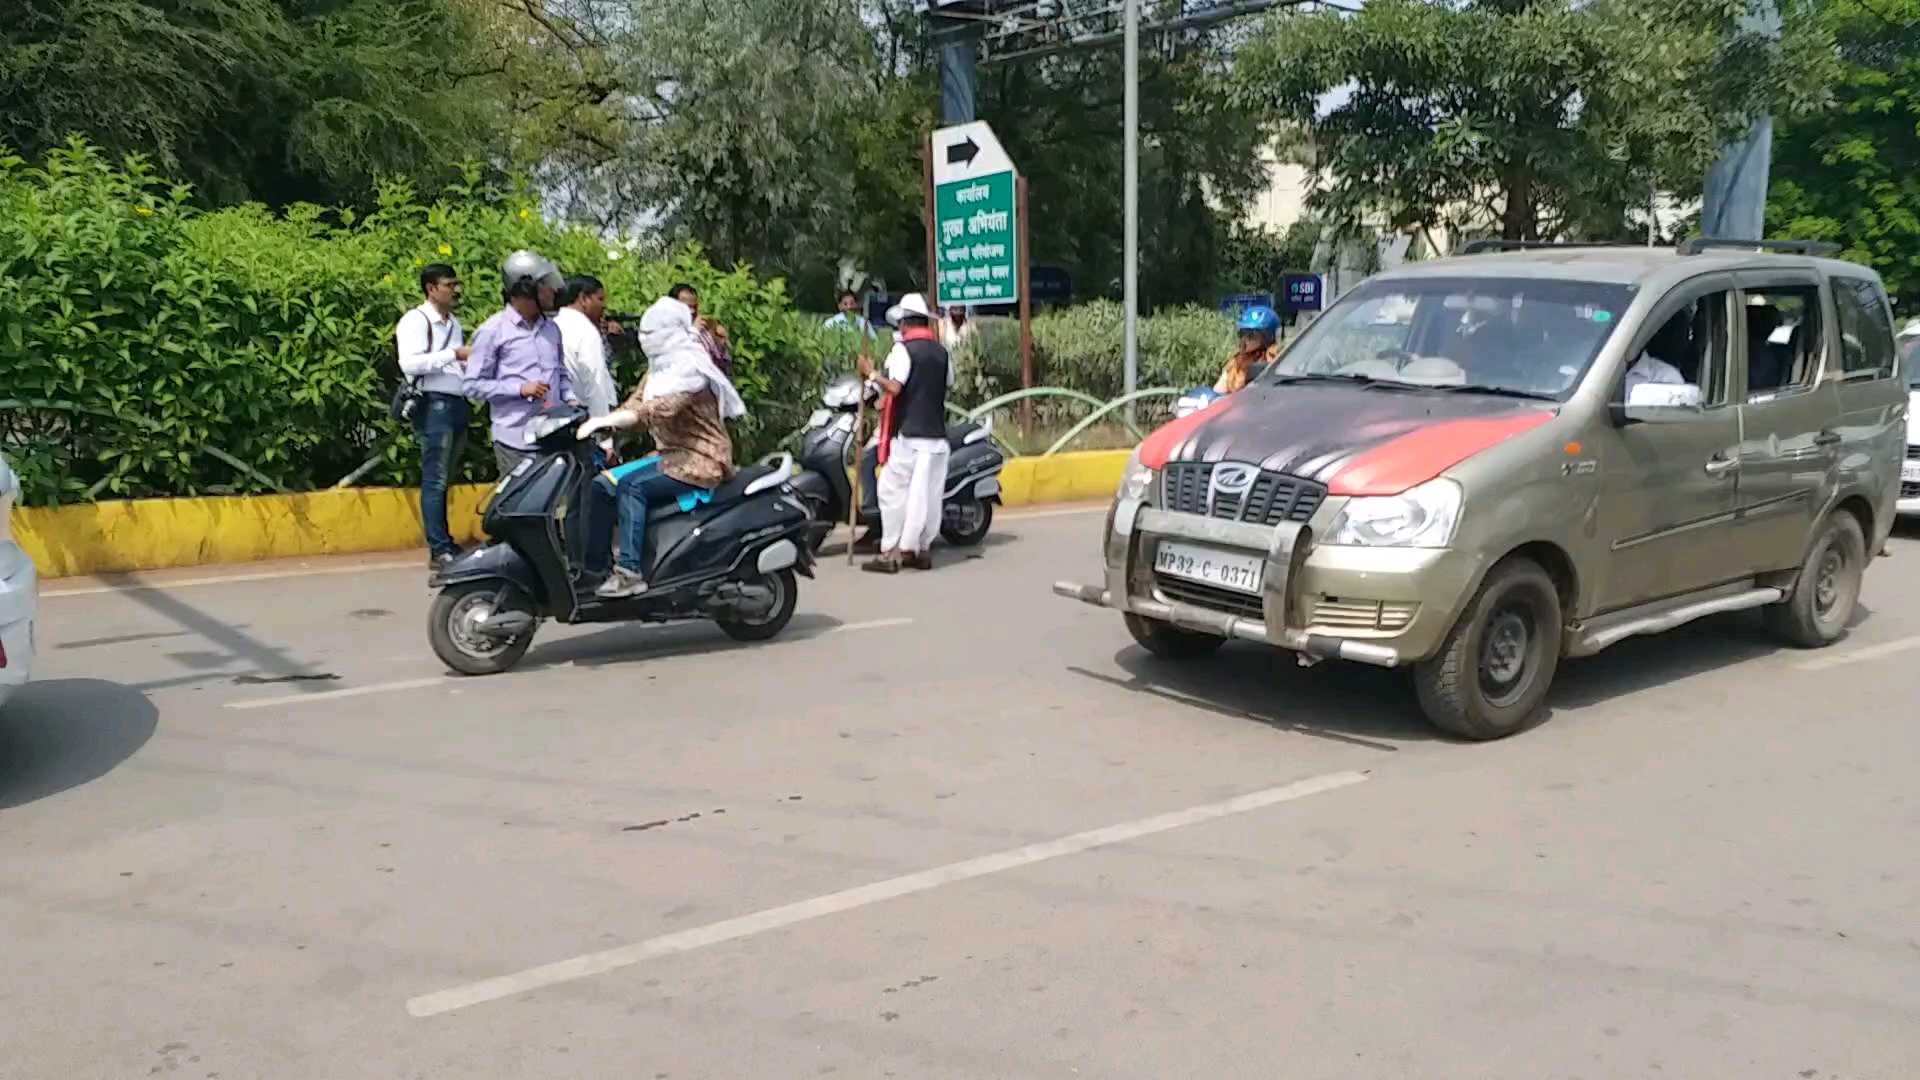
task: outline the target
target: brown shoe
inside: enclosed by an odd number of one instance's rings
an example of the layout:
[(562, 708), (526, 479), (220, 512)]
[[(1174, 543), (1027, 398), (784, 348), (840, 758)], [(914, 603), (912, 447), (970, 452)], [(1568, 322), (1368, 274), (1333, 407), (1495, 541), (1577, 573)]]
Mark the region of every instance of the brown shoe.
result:
[(904, 560), (904, 565), (909, 568), (922, 571), (928, 571), (934, 569), (934, 562), (930, 552), (920, 552), (907, 555)]
[(901, 568), (901, 562), (898, 557), (888, 556), (880, 556), (862, 564), (862, 570), (869, 573), (886, 574), (897, 574)]

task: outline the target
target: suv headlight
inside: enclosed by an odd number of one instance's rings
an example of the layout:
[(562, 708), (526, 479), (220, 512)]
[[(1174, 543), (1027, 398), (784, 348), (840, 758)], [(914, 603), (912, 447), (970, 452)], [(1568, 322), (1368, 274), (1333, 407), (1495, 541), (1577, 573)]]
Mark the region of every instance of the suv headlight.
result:
[(1150, 491), (1155, 474), (1153, 470), (1141, 464), (1138, 447), (1128, 458), (1122, 472), (1116, 495), (1116, 499), (1145, 499)]
[(1458, 484), (1448, 479), (1434, 479), (1395, 496), (1358, 496), (1351, 498), (1334, 520), (1327, 543), (1346, 546), (1440, 548), (1450, 544), (1458, 523), (1462, 502), (1462, 490)]

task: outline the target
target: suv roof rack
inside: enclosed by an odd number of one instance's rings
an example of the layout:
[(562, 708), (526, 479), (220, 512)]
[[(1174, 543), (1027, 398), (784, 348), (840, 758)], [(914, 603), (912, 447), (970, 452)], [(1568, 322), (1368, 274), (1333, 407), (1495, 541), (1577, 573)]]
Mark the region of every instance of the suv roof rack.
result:
[(1843, 250), (1840, 244), (1828, 241), (1815, 241), (1784, 239), (1742, 239), (1707, 237), (1703, 236), (1689, 239), (1679, 246), (1678, 253), (1684, 256), (1696, 255), (1712, 249), (1761, 250), (1818, 257), (1832, 256)]
[(1574, 241), (1508, 240), (1493, 238), (1470, 241), (1456, 253), (1461, 256), (1493, 252), (1545, 249), (1565, 249), (1619, 247), (1637, 247), (1641, 245), (1599, 241), (1586, 242)]

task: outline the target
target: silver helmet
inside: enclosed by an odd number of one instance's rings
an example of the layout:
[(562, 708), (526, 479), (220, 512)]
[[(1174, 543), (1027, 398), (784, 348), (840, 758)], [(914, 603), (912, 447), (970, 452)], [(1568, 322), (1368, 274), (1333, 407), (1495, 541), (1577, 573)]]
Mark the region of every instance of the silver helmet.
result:
[(537, 286), (544, 285), (558, 292), (565, 284), (564, 279), (551, 261), (533, 251), (524, 249), (513, 252), (503, 262), (501, 269), (504, 293), (511, 294), (516, 286), (524, 282), (530, 282)]

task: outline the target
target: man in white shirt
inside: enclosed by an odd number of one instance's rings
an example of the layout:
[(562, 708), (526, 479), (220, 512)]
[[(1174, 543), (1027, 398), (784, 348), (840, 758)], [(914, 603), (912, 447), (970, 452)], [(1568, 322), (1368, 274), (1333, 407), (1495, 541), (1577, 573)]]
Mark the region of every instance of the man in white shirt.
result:
[[(553, 316), (561, 335), (563, 360), (571, 386), (582, 404), (593, 418), (605, 416), (614, 409), (618, 393), (607, 359), (603, 326), (606, 304), (605, 287), (599, 279), (586, 275), (569, 277), (562, 299), (562, 308)], [(610, 436), (600, 444), (603, 457), (610, 454), (611, 440)]]
[(457, 467), (469, 424), (470, 406), (463, 392), (462, 377), (469, 354), (459, 322), (453, 314), (461, 296), (461, 284), (453, 267), (437, 263), (423, 267), (420, 279), (425, 301), (401, 317), (394, 331), (401, 374), (414, 381), (424, 396), (413, 415), (413, 424), (422, 447), (421, 515), (432, 570), (450, 562), (459, 552), (447, 522), (447, 490), (453, 470)]
[(1687, 341), (1688, 313), (1683, 312), (1669, 321), (1655, 336), (1643, 352), (1628, 369), (1625, 378), (1625, 395), (1630, 400), (1634, 387), (1644, 384), (1669, 385), (1684, 385), (1686, 380), (1679, 368), (1661, 356), (1681, 356), (1688, 347)]
[(950, 448), (946, 438), (946, 399), (954, 374), (947, 349), (939, 343), (928, 306), (921, 294), (909, 294), (887, 314), (890, 322), (899, 328), (899, 335), (887, 357), (883, 374), (872, 374), (870, 360), (860, 357), (861, 370), (890, 395), (886, 424), (890, 437), (877, 491), (882, 521), (881, 554), (862, 568), (875, 573), (895, 573), (903, 566), (924, 570), (932, 569), (931, 543), (940, 530)]

